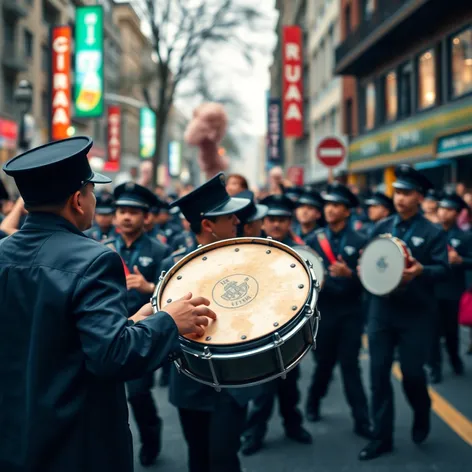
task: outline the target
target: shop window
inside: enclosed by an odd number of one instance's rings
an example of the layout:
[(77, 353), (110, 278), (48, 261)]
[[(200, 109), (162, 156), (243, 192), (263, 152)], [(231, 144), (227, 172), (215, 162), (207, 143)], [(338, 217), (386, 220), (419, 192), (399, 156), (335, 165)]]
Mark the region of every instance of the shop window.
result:
[(376, 111), (376, 95), (375, 86), (373, 81), (366, 86), (365, 93), (365, 103), (366, 107), (365, 124), (365, 129), (369, 130), (373, 129), (375, 125)]
[(451, 41), (451, 57), (452, 63), (451, 67), (452, 77), (452, 93), (453, 97), (458, 97), (472, 91), (472, 27), (454, 36)]
[(397, 73), (392, 71), (385, 78), (385, 116), (388, 121), (392, 121), (397, 118), (398, 110), (398, 96), (397, 77)]
[(409, 117), (411, 115), (412, 103), (413, 100), (412, 95), (412, 66), (410, 62), (401, 66), (399, 74), (399, 88), (400, 98), (399, 102), (400, 110), (400, 116), (403, 118)]
[(436, 104), (436, 75), (435, 52), (432, 48), (421, 55), (418, 60), (418, 106), (419, 110), (428, 108)]

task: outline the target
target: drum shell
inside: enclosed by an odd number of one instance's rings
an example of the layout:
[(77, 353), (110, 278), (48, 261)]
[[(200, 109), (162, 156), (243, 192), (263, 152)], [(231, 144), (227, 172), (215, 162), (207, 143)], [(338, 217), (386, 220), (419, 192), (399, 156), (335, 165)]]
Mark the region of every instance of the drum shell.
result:
[[(272, 345), (271, 338), (263, 338), (250, 350), (229, 352), (223, 353), (218, 349), (214, 347), (210, 351), (212, 355), (212, 365), (221, 386), (228, 388), (235, 388), (264, 383), (280, 376), (281, 367), (277, 352), (274, 348), (267, 348)], [(300, 360), (313, 345), (313, 323), (310, 319), (302, 328), (296, 332), (279, 347), (284, 366), (287, 371), (296, 366)], [(199, 381), (209, 384), (213, 384), (213, 374), (208, 360), (189, 352), (183, 346), (183, 354), (179, 362), (179, 367), (184, 369), (196, 376)], [(197, 346), (198, 342), (188, 345), (191, 350), (199, 351), (203, 356), (203, 345)]]

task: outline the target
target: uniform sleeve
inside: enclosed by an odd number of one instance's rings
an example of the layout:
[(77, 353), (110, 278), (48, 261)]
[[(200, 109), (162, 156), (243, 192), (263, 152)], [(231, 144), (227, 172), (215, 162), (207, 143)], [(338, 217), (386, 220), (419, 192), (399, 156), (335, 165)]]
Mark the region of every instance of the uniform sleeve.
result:
[(73, 297), (74, 313), (83, 351), (86, 357), (86, 368), (95, 375), (127, 380), (139, 377), (154, 370), (167, 361), (176, 359), (180, 351), (177, 326), (167, 313), (160, 312), (132, 326), (128, 326), (126, 302), (126, 288), (123, 269), (119, 256), (112, 252), (107, 252), (96, 258), (78, 284)]
[(445, 280), (449, 273), (449, 269), (447, 249), (447, 234), (443, 231), (438, 231), (432, 238), (429, 250), (429, 263), (424, 265), (422, 276), (432, 282), (437, 282)]

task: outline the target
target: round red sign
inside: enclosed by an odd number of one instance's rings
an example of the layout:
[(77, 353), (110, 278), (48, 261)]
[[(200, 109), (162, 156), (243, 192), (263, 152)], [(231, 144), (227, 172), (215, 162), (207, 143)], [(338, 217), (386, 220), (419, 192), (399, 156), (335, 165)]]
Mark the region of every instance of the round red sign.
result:
[(340, 165), (344, 160), (346, 156), (346, 149), (342, 140), (336, 137), (326, 137), (320, 141), (316, 149), (316, 155), (318, 159), (324, 166), (329, 167), (336, 167)]

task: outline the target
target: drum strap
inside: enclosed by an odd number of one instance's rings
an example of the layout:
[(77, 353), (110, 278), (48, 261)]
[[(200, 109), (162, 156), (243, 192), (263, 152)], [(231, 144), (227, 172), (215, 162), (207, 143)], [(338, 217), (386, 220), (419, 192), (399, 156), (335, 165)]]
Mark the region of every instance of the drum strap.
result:
[(333, 264), (336, 262), (336, 258), (331, 247), (329, 240), (324, 232), (325, 231), (321, 231), (317, 233), (317, 238), (320, 246), (322, 250), (328, 259), (331, 264)]

